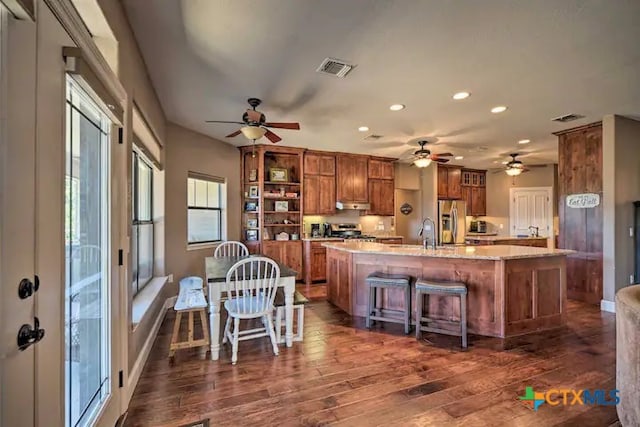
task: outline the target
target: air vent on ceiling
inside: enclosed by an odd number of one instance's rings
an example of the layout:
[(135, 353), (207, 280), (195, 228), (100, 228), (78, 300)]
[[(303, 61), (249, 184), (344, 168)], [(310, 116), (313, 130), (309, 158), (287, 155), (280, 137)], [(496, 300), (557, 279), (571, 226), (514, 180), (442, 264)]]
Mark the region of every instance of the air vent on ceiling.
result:
[(367, 136), (363, 139), (366, 141), (375, 141), (380, 139), (384, 137), (382, 136), (384, 135), (372, 134)]
[(564, 123), (584, 118), (584, 116), (577, 114), (572, 114), (569, 114), (561, 116), (551, 119), (553, 121)]
[(337, 77), (344, 78), (356, 65), (349, 64), (344, 61), (338, 59), (332, 58), (326, 58), (319, 66), (316, 71), (322, 73), (329, 74)]

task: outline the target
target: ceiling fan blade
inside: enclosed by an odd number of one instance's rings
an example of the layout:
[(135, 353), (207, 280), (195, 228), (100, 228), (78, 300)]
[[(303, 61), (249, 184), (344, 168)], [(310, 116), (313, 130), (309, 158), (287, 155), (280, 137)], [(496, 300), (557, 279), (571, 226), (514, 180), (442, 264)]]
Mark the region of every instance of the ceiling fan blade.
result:
[(266, 130), (266, 132), (264, 136), (268, 138), (272, 143), (276, 143), (282, 140), (279, 136), (269, 130)]
[(263, 123), (265, 127), (278, 128), (294, 130), (298, 130), (301, 128), (300, 127), (299, 123), (292, 123), (272, 122)]
[(237, 136), (241, 133), (241, 130), (238, 130), (230, 134), (225, 136), (227, 138), (231, 138)]
[(254, 122), (258, 123), (261, 122), (262, 114), (261, 112), (251, 109), (247, 109), (246, 112), (247, 116), (246, 117), (248, 122)]
[(440, 158), (435, 157), (437, 158), (432, 157), (431, 160), (440, 163), (446, 163), (450, 161), (450, 159)]
[(206, 123), (222, 123), (239, 124), (243, 125), (245, 124), (244, 122), (234, 121), (223, 121), (211, 120), (207, 120)]
[(451, 153), (447, 152), (448, 153), (442, 153), (432, 154), (432, 156), (445, 157), (451, 157), (455, 156)]

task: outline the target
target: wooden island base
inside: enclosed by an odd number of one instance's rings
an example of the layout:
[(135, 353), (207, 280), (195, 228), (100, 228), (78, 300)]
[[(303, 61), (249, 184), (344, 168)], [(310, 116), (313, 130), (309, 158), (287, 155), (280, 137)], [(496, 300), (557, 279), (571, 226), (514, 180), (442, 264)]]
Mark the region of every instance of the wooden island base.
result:
[[(367, 294), (365, 280), (368, 275), (376, 271), (409, 275), (414, 279), (418, 277), (429, 279), (465, 282), (468, 288), (468, 331), (474, 334), (504, 338), (559, 327), (566, 323), (566, 267), (565, 254), (549, 254), (539, 257), (527, 257), (507, 259), (485, 259), (440, 257), (355, 252), (334, 248), (327, 246), (327, 288), (328, 300), (351, 315), (366, 316)], [(429, 317), (436, 319), (458, 320), (460, 316), (458, 298), (443, 296), (431, 296), (423, 309), (429, 311)], [(402, 291), (390, 290), (384, 292), (382, 309), (403, 309)], [(413, 298), (412, 317), (415, 325), (415, 298)]]

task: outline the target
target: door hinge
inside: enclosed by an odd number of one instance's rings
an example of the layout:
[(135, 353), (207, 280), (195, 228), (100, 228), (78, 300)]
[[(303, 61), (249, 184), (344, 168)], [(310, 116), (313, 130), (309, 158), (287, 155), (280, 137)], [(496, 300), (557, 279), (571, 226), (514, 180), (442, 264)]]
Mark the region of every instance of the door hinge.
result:
[(123, 372), (121, 369), (118, 374), (119, 378), (119, 388), (122, 388), (123, 386), (124, 381), (123, 378)]
[(118, 265), (121, 266), (123, 265), (123, 249), (119, 249), (118, 252)]
[(118, 129), (118, 142), (119, 144), (123, 144), (123, 139), (124, 141), (123, 134), (123, 129), (124, 128), (120, 127)]

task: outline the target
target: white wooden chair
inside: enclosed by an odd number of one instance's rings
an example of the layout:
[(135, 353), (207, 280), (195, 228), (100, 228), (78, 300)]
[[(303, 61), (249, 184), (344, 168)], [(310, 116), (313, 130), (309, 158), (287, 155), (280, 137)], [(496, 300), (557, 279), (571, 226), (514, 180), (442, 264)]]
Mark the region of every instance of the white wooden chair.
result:
[(226, 241), (217, 246), (214, 252), (214, 258), (229, 257), (233, 257), (248, 256), (249, 252), (248, 248), (242, 243), (237, 241)]
[[(276, 262), (268, 258), (259, 256), (241, 260), (232, 266), (226, 276), (228, 300), (223, 303), (228, 315), (223, 337), (223, 344), (230, 340), (232, 344), (232, 364), (236, 364), (239, 341), (269, 336), (272, 344), (274, 355), (278, 356), (278, 344), (276, 338), (273, 319), (274, 303), (278, 282), (280, 278), (280, 270)], [(249, 319), (262, 319), (262, 327), (240, 331), (240, 321)], [(232, 318), (234, 324), (231, 332), (231, 324)]]
[[(204, 295), (202, 278), (196, 277), (188, 277), (181, 280), (179, 294), (176, 302), (173, 308), (176, 312), (169, 354), (170, 361), (172, 361), (176, 350), (195, 347), (208, 347), (210, 343), (210, 339), (208, 327), (207, 309), (208, 305)], [(179, 340), (181, 322), (183, 313), (188, 313), (188, 322), (187, 341), (182, 341)], [(194, 340), (194, 314), (199, 314), (202, 327), (203, 339)]]

